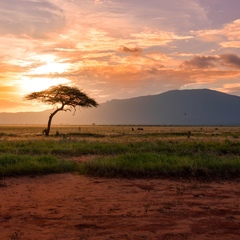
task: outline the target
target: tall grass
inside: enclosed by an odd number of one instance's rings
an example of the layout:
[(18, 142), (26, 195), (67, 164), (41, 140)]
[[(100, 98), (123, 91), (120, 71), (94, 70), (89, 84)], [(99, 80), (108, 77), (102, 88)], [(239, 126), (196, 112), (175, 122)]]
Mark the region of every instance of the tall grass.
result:
[[(161, 127), (162, 132), (148, 129), (140, 132), (127, 132), (125, 127), (118, 131), (116, 125), (113, 131), (109, 126), (109, 132), (105, 133), (102, 129), (97, 128), (97, 132), (87, 132), (63, 134), (57, 137), (52, 136), (48, 138), (28, 136), (29, 137), (16, 137), (3, 134), (0, 137), (0, 177), (33, 174), (42, 174), (68, 172), (78, 171), (83, 174), (87, 174), (92, 176), (115, 177), (176, 177), (187, 178), (191, 177), (198, 178), (240, 178), (240, 139), (231, 137), (232, 132), (228, 133), (226, 129), (222, 133), (218, 132), (218, 137), (212, 136), (208, 127), (207, 132), (197, 129), (195, 133), (195, 137), (188, 138), (186, 129), (174, 129), (168, 128), (168, 133)], [(92, 161), (80, 163), (74, 162), (70, 159), (86, 155), (91, 157)], [(236, 128), (233, 133), (237, 135)]]
[(5, 154), (0, 156), (0, 177), (13, 176), (25, 175), (40, 174), (59, 173), (76, 171), (77, 167), (76, 163), (77, 162), (60, 160), (53, 156), (38, 156), (32, 157), (34, 156), (24, 155)]
[(40, 155), (44, 154), (47, 155), (64, 156), (95, 155), (112, 155), (138, 152), (148, 152), (172, 154), (176, 154), (181, 156), (188, 155), (192, 156), (201, 155), (223, 156), (226, 155), (240, 155), (240, 142), (231, 141), (227, 140), (223, 141), (169, 141), (156, 139), (152, 138), (150, 141), (143, 138), (144, 139), (136, 141), (114, 142), (110, 137), (107, 141), (98, 140), (76, 139), (63, 140), (55, 139), (23, 140), (0, 141), (0, 154), (9, 153), (20, 155)]
[(240, 157), (230, 157), (226, 158), (222, 157), (209, 158), (208, 156), (199, 156), (194, 158), (190, 156), (179, 156), (175, 154), (170, 155), (153, 153), (133, 153), (131, 154), (121, 155), (105, 158), (107, 157), (100, 157), (94, 160), (85, 163), (82, 169), (83, 173), (93, 176), (110, 177), (146, 178), (169, 177), (193, 178), (206, 179), (217, 179), (215, 178), (231, 179), (240, 177)]

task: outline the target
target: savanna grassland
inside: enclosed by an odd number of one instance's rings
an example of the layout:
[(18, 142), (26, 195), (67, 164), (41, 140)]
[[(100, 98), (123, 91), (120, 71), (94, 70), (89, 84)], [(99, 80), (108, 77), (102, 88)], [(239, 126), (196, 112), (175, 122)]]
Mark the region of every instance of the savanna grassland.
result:
[(0, 126), (0, 240), (109, 240), (215, 240), (238, 240), (240, 235), (240, 206), (239, 202), (240, 192), (240, 127), (218, 127), (132, 126), (53, 126), (50, 136), (46, 137), (41, 134), (45, 126)]
[(239, 178), (240, 174), (240, 127), (201, 127), (145, 126), (53, 126), (50, 137), (46, 137), (42, 135), (43, 126), (0, 126), (0, 177), (22, 175), (73, 172), (94, 176), (108, 177), (153, 178), (165, 177), (196, 178), (214, 179), (218, 178), (231, 179)]

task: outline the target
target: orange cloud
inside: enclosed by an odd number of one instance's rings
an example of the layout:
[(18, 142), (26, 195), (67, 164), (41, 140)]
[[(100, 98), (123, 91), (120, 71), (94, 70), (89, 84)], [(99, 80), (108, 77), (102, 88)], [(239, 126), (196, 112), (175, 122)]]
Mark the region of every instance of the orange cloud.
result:
[(217, 42), (221, 47), (228, 48), (240, 48), (239, 40), (240, 40), (239, 35), (240, 37), (240, 19), (238, 19), (234, 21), (231, 23), (223, 25), (225, 26), (221, 29), (217, 29), (201, 30), (193, 32), (193, 33), (202, 38), (202, 40), (206, 41), (210, 41)]

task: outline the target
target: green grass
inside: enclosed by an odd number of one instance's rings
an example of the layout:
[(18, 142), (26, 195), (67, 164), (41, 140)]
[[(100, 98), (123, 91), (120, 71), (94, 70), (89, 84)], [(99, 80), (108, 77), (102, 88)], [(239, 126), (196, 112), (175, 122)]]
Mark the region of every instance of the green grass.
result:
[(199, 156), (194, 158), (190, 156), (179, 156), (175, 154), (170, 155), (153, 153), (134, 153), (132, 154), (120, 155), (112, 157), (100, 157), (94, 160), (85, 163), (82, 169), (83, 173), (93, 176), (108, 177), (146, 178), (170, 177), (171, 178), (187, 178), (210, 179), (231, 179), (240, 177), (240, 157), (219, 157), (211, 158), (208, 156)]
[(19, 155), (9, 154), (5, 154), (0, 156), (0, 177), (14, 176), (38, 174), (62, 173), (67, 172), (72, 172), (77, 170), (77, 166), (76, 162), (70, 161), (60, 160), (53, 156), (39, 156)]
[(113, 142), (111, 138), (107, 141), (97, 140), (90, 140), (74, 139), (64, 140), (52, 139), (30, 140), (4, 141), (0, 142), (0, 153), (9, 153), (35, 155), (45, 154), (67, 156), (92, 155), (113, 155), (127, 153), (151, 152), (168, 154), (187, 155), (191, 156), (202, 155), (222, 156), (227, 155), (240, 155), (240, 142), (228, 141), (230, 140), (222, 141), (170, 141), (154, 139), (154, 138), (150, 141), (143, 138), (141, 141), (122, 142)]
[[(21, 134), (21, 128), (17, 127), (17, 134), (14, 134), (14, 127), (6, 133), (0, 131), (0, 177), (40, 174), (71, 172), (77, 171), (81, 174), (85, 174), (90, 176), (113, 177), (155, 178), (170, 177), (178, 178), (231, 179), (240, 178), (240, 145), (238, 128), (209, 129), (191, 128), (192, 134), (190, 138), (187, 137), (188, 128), (162, 128), (152, 127), (140, 132), (136, 131), (132, 132), (130, 127), (88, 127), (81, 132), (65, 132), (58, 136), (51, 136), (48, 138), (41, 136), (27, 135)], [(91, 156), (92, 161), (80, 163), (72, 161), (73, 158)], [(218, 136), (211, 134), (211, 131), (217, 132)]]

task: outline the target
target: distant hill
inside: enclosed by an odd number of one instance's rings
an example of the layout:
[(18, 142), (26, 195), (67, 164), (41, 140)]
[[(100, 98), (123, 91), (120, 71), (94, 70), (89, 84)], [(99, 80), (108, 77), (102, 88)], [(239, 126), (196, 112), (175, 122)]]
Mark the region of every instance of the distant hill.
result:
[[(117, 125), (124, 124), (128, 125), (132, 124), (137, 125), (240, 125), (240, 97), (227, 94), (216, 91), (205, 89), (199, 89), (195, 90), (175, 90), (156, 95), (145, 96), (128, 99), (116, 100), (112, 100), (102, 104), (98, 108), (86, 109), (82, 109), (76, 112), (74, 116), (70, 113), (62, 112), (57, 114), (53, 120), (53, 124), (93, 124), (108, 124)], [(0, 124), (46, 124), (50, 111), (43, 111), (45, 112), (33, 113), (0, 113)]]

